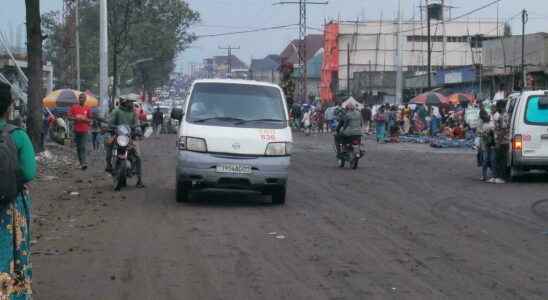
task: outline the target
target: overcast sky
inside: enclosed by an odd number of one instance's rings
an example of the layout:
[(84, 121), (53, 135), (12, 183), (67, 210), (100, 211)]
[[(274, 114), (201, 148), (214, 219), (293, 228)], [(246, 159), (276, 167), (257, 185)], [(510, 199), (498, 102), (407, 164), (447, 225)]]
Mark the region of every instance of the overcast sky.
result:
[[(197, 35), (221, 33), (272, 26), (294, 24), (298, 22), (298, 10), (296, 5), (280, 6), (272, 6), (277, 0), (188, 0), (192, 8), (199, 11), (202, 17), (202, 23), (192, 29)], [(288, 43), (297, 36), (297, 27), (287, 29), (239, 35), (200, 39), (189, 49), (179, 57), (179, 65), (187, 71), (190, 63), (201, 63), (203, 58), (216, 55), (221, 55), (225, 53), (217, 46), (240, 46), (241, 50), (235, 50), (234, 53), (247, 63), (253, 58), (261, 58), (269, 54), (279, 54)], [(398, 0), (330, 0), (327, 6), (309, 5), (309, 27), (320, 28), (324, 20), (339, 17), (344, 20), (369, 19), (378, 19), (382, 11), (385, 18), (393, 18), (396, 14)], [(530, 12), (530, 19), (527, 32), (548, 31), (548, 0), (502, 0), (500, 6), (501, 20), (516, 15), (523, 7)], [(2, 8), (0, 12), (0, 30), (9, 36), (23, 26), (25, 14), (24, 7), (24, 0), (2, 0)], [(454, 16), (470, 11), (492, 1), (493, 0), (445, 0), (456, 7), (453, 12)], [(414, 12), (418, 15), (419, 0), (402, 0), (403, 4), (405, 17), (411, 18)], [(480, 17), (496, 19), (497, 15), (497, 4), (470, 16), (471, 21)], [(41, 7), (44, 12), (50, 10), (62, 8), (62, 0), (41, 0)], [(513, 18), (513, 29), (516, 34), (520, 26), (520, 18)], [(312, 29), (308, 33), (318, 33)]]

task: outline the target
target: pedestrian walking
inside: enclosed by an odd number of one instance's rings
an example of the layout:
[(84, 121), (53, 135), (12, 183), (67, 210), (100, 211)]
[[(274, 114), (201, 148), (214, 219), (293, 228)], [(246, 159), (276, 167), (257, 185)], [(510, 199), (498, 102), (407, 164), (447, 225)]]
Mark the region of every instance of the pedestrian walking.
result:
[(478, 129), (478, 135), (480, 138), (480, 158), (482, 170), (481, 180), (486, 182), (495, 183), (496, 174), (495, 149), (494, 122), (493, 123), (489, 114), (483, 108), (480, 112), (480, 117), (481, 123)]
[(504, 101), (497, 102), (496, 112), (493, 117), (495, 126), (495, 136), (496, 176), (495, 183), (505, 183), (509, 178), (508, 162), (509, 158), (510, 136), (510, 124), (509, 115), (506, 111)]
[(31, 285), (32, 281), (32, 266), (30, 262), (30, 250), (31, 234), (30, 230), (31, 210), (31, 202), (29, 193), (25, 186), (29, 182), (36, 176), (36, 162), (34, 148), (28, 136), (24, 130), (7, 124), (9, 107), (12, 103), (10, 86), (0, 82), (0, 211), (0, 299), (14, 300), (23, 299), (31, 299), (32, 295)]
[(94, 151), (98, 151), (100, 150), (101, 140), (100, 142), (101, 136), (101, 125), (99, 121), (98, 120), (94, 120), (93, 119), (91, 128), (92, 140), (92, 146)]
[(335, 106), (331, 106), (325, 109), (324, 118), (326, 120), (327, 126), (327, 132), (330, 132), (336, 128), (335, 110), (336, 108)]
[(389, 140), (391, 143), (395, 143), (399, 142), (399, 128), (400, 130), (398, 119), (397, 107), (392, 105), (386, 113), (387, 117), (387, 127), (389, 135)]
[(369, 134), (370, 133), (372, 117), (372, 111), (370, 107), (368, 106), (364, 106), (364, 107), (361, 111), (362, 120), (363, 124), (363, 131), (367, 134)]
[(439, 115), (439, 110), (435, 109), (436, 108), (431, 108), (429, 118), (430, 116), (430, 127), (429, 125), (430, 131), (430, 136), (433, 137), (437, 136), (441, 130), (441, 115)]
[(383, 142), (385, 141), (386, 125), (386, 115), (384, 109), (384, 107), (380, 106), (382, 107), (379, 107), (378, 111), (375, 116), (376, 134), (377, 143)]
[(164, 116), (160, 109), (160, 107), (157, 107), (153, 115), (153, 123), (154, 131), (156, 136), (159, 136), (162, 130), (162, 128), (164, 120)]
[(86, 170), (87, 168), (86, 152), (87, 138), (90, 130), (90, 126), (92, 115), (91, 109), (85, 106), (85, 104), (87, 97), (85, 93), (81, 93), (78, 98), (79, 103), (72, 106), (69, 112), (69, 119), (74, 121), (73, 129), (74, 135), (74, 139), (76, 146), (78, 159), (82, 170)]
[(308, 108), (303, 115), (303, 117), (302, 122), (304, 127), (305, 135), (310, 135), (311, 131), (312, 123), (312, 113), (310, 108)]
[(409, 134), (411, 129), (411, 125), (412, 111), (407, 102), (401, 112), (401, 117), (403, 125), (402, 128), (403, 134)]

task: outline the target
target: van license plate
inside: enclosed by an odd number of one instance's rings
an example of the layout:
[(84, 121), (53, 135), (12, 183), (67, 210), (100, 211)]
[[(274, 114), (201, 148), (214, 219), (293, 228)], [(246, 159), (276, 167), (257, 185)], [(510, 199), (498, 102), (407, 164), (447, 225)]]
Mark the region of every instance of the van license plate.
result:
[(242, 174), (251, 174), (252, 170), (251, 166), (247, 165), (229, 164), (225, 164), (221, 165), (217, 165), (216, 170), (218, 173), (223, 173)]

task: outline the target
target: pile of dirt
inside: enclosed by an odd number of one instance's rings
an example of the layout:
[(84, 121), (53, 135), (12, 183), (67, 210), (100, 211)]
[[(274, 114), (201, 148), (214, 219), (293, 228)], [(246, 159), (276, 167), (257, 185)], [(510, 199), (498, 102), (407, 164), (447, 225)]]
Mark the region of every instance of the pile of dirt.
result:
[(50, 181), (63, 175), (67, 175), (69, 170), (76, 166), (77, 162), (75, 158), (75, 150), (69, 146), (65, 146), (53, 143), (48, 143), (46, 146), (46, 150), (36, 156), (38, 168), (37, 180), (41, 180)]

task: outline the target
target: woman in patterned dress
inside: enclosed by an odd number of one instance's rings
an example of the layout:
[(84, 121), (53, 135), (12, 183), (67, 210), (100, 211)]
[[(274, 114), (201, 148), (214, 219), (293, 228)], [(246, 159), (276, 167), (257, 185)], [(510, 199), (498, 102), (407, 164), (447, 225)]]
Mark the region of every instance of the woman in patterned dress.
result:
[[(0, 209), (0, 300), (27, 300), (32, 298), (31, 280), (32, 272), (30, 261), (30, 243), (31, 239), (30, 228), (30, 216), (31, 200), (27, 190), (23, 189), (12, 203)], [(36, 174), (36, 164), (34, 148), (26, 132), (21, 129), (13, 129), (9, 134), (18, 151), (18, 162), (22, 183), (26, 184), (32, 180)], [(10, 86), (0, 82), (0, 132), (3, 132), (7, 125), (8, 109), (12, 103)]]

